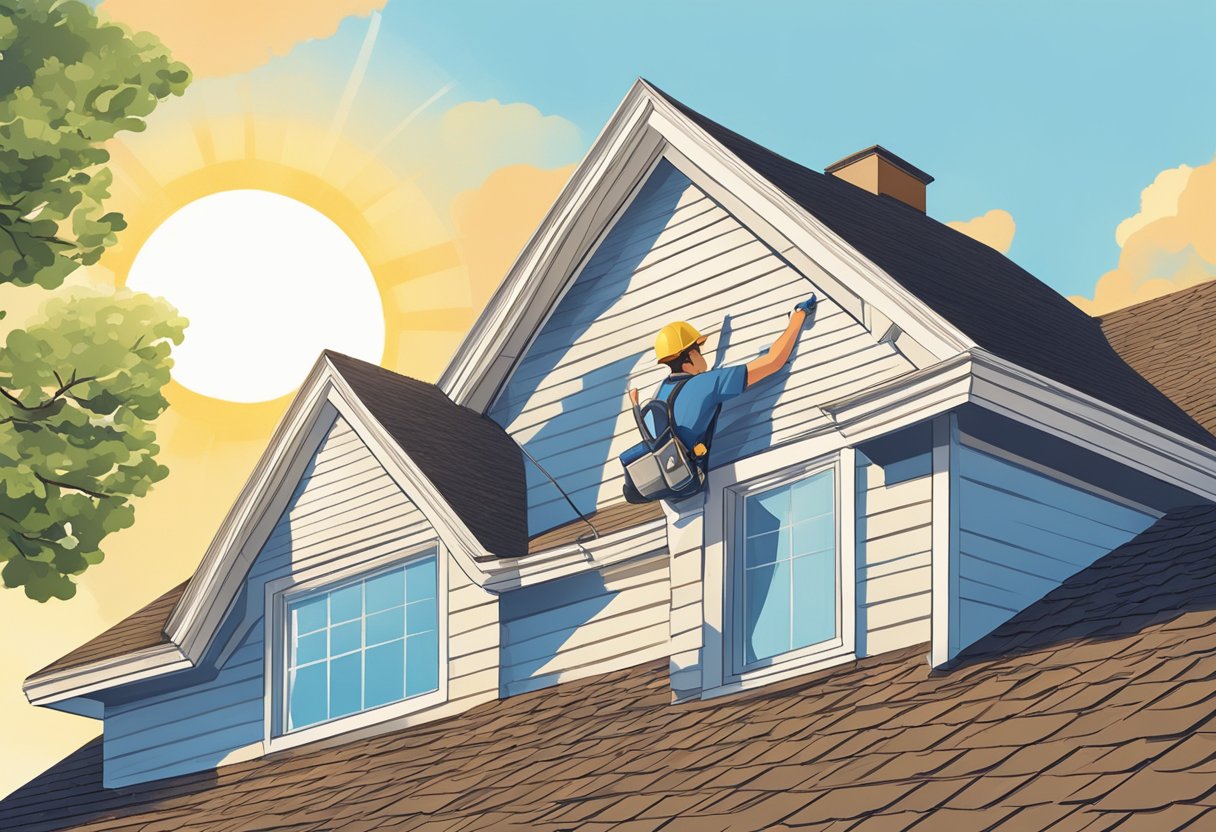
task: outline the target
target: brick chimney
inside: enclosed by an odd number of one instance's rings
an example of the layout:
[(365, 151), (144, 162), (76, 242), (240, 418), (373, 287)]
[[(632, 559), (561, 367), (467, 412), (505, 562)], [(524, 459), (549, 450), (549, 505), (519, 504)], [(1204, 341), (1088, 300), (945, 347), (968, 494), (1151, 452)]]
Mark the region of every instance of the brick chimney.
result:
[(922, 171), (880, 145), (875, 145), (843, 158), (824, 169), (825, 173), (835, 176), (872, 193), (888, 195), (924, 213), (926, 209), (926, 187), (933, 181), (933, 177)]

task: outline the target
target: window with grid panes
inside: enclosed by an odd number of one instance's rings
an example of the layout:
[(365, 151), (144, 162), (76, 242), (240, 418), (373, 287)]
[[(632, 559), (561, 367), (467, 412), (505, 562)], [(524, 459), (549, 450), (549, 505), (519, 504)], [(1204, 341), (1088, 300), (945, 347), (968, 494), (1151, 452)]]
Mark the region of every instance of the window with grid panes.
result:
[(439, 680), (437, 556), (433, 553), (393, 568), (287, 601), (288, 626), (286, 730), (290, 731), (386, 705), (438, 689)]
[(835, 478), (832, 469), (746, 497), (743, 504), (741, 622), (744, 667), (834, 639), (837, 635), (837, 539)]

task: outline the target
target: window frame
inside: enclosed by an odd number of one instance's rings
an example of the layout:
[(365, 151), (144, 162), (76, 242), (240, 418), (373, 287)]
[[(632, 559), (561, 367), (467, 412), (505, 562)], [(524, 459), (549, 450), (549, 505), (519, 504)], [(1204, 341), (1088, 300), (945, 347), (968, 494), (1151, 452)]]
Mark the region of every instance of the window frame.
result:
[[(811, 672), (855, 658), (856, 588), (855, 543), (856, 530), (855, 455), (852, 448), (843, 448), (793, 465), (789, 465), (721, 486), (721, 538), (714, 550), (720, 552), (721, 608), (715, 618), (722, 622), (721, 659), (714, 678), (703, 678), (703, 696), (713, 696)], [(750, 663), (745, 660), (745, 620), (743, 612), (744, 526), (746, 499), (752, 496), (805, 479), (828, 470), (833, 471), (836, 548), (836, 634), (830, 639)]]
[[(444, 546), (432, 541), (339, 570), (320, 569), (307, 573), (292, 574), (266, 584), (265, 672), (264, 677), (265, 719), (263, 744), (267, 753), (334, 736), (429, 709), (447, 701), (448, 679), (448, 558)], [(437, 593), (436, 604), (438, 635), (438, 685), (435, 690), (291, 730), (286, 729), (290, 627), (289, 604), (307, 595), (339, 588), (344, 585), (396, 569), (427, 557), (434, 557), (436, 561)]]

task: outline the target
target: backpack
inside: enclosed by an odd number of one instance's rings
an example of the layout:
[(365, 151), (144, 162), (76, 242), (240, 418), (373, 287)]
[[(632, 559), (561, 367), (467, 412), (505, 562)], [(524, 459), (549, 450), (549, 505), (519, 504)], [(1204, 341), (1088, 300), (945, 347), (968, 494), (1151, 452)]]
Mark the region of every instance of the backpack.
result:
[[(681, 499), (698, 493), (705, 486), (706, 470), (697, 457), (684, 445), (675, 432), (674, 408), (675, 400), (688, 378), (683, 378), (676, 383), (665, 400), (657, 397), (640, 406), (633, 400), (633, 415), (643, 440), (618, 456), (626, 474), (624, 492), (627, 501), (636, 503), (649, 502), (664, 499)], [(650, 416), (655, 427), (653, 434), (645, 422), (646, 415)], [(714, 427), (710, 422), (710, 433)]]

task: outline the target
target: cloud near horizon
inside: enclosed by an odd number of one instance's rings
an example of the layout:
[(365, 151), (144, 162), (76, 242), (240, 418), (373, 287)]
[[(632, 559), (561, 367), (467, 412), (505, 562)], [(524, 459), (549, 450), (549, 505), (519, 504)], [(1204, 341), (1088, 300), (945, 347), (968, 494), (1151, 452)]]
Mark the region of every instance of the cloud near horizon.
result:
[(341, 22), (348, 16), (365, 16), (384, 7), (386, 0), (217, 0), (202, 4), (171, 0), (105, 0), (98, 8), (99, 12), (136, 30), (152, 32), (171, 50), (175, 58), (186, 63), (198, 78), (239, 74), (266, 64), (274, 57), (287, 55), (296, 45), (308, 40), (327, 38), (335, 34)]
[(1016, 224), (1010, 212), (1000, 209), (992, 209), (984, 214), (968, 220), (948, 222), (948, 226), (1002, 253), (1008, 252), (1016, 231)]
[(1141, 211), (1119, 224), (1114, 235), (1121, 248), (1118, 266), (1098, 279), (1092, 298), (1074, 297), (1069, 298), (1090, 315), (1098, 315), (1156, 298), (1213, 279), (1216, 273), (1216, 164), (1214, 160), (1194, 168), (1184, 165), (1162, 171), (1141, 193)]

